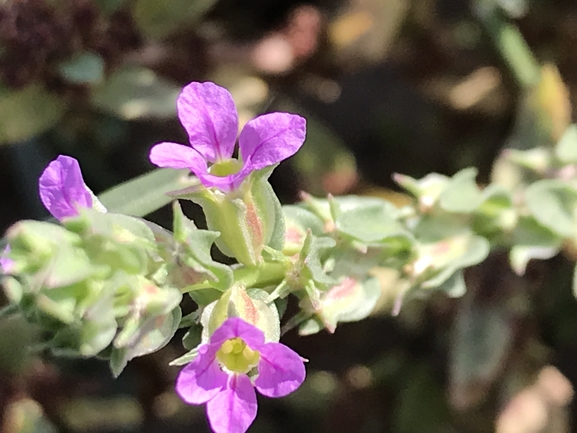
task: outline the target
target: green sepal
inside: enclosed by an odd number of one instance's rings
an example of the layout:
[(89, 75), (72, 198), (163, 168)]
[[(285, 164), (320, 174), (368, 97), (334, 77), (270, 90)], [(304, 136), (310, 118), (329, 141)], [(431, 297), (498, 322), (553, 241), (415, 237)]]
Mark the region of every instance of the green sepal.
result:
[(336, 243), (334, 239), (327, 237), (315, 237), (310, 230), (308, 230), (299, 258), (293, 266), (288, 272), (286, 279), (287, 283), (295, 290), (305, 289), (309, 281), (313, 281), (316, 287), (318, 286), (319, 290), (325, 290), (329, 287), (336, 284), (336, 280), (329, 276), (323, 267), (323, 260), (325, 252), (335, 247)]
[[(332, 287), (326, 292), (322, 294), (319, 305), (314, 314), (320, 319), (327, 330), (332, 333), (335, 331), (336, 327), (339, 322), (350, 322), (362, 320), (368, 316), (372, 311), (381, 295), (381, 287), (377, 278), (370, 277), (363, 282), (346, 276), (339, 284)], [(306, 334), (310, 335), (313, 328), (309, 328)]]
[(286, 228), (285, 235), (285, 241), (283, 253), (288, 256), (299, 253), (302, 248), (307, 232), (310, 229), (314, 235), (318, 236), (322, 234), (324, 229), (322, 220), (315, 214), (301, 206), (295, 205), (285, 205), (283, 208)]
[(230, 267), (213, 260), (210, 251), (213, 244), (219, 237), (220, 233), (212, 231), (198, 229), (193, 222), (184, 215), (179, 203), (175, 201), (173, 205), (174, 220), (173, 224), (175, 249), (169, 263), (167, 272), (171, 283), (185, 291), (191, 291), (200, 286), (205, 289), (207, 284), (221, 291), (226, 291), (233, 283), (233, 274)]
[(439, 204), (441, 208), (449, 212), (460, 213), (471, 213), (480, 205), (483, 200), (481, 192), (478, 187), (475, 180), (477, 175), (477, 170), (474, 168), (466, 168), (455, 174), (450, 180), (439, 196)]
[(122, 347), (113, 347), (109, 361), (111, 370), (114, 377), (118, 377), (129, 361), (135, 358), (149, 354), (159, 350), (167, 344), (172, 338), (178, 328), (182, 315), (180, 307), (176, 307), (169, 314), (152, 317), (143, 323), (140, 328), (137, 336), (128, 344)]
[(268, 301), (268, 293), (259, 289), (247, 289), (243, 286), (239, 284), (235, 284), (227, 291), (222, 296), (218, 301), (206, 307), (202, 314), (201, 321), (203, 325), (203, 341), (207, 341), (210, 336), (224, 322), (231, 317), (238, 317), (264, 331), (266, 341), (278, 342), (280, 338), (280, 319), (274, 302)]
[(228, 193), (210, 189), (201, 186), (173, 192), (173, 197), (191, 200), (199, 204), (203, 208), (209, 229), (220, 233), (220, 237), (215, 240), (216, 245), (226, 255), (234, 258), (244, 265), (250, 266), (258, 264), (261, 260), (262, 248), (266, 245), (281, 251), (284, 243), (284, 219), (281, 206), (268, 182), (268, 178), (275, 167), (270, 167), (257, 172), (253, 172), (241, 185), (239, 189)]

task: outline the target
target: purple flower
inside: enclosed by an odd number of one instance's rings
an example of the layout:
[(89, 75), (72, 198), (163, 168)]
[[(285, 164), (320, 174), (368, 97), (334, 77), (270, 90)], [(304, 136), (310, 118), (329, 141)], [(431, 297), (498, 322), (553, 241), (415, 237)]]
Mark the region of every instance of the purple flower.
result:
[(89, 208), (93, 207), (93, 194), (84, 182), (80, 168), (77, 160), (68, 156), (60, 155), (46, 167), (39, 179), (39, 193), (42, 202), (49, 212), (56, 218), (60, 220), (64, 218), (78, 215), (78, 208)]
[[(102, 211), (106, 211), (84, 182), (80, 168), (77, 160), (68, 156), (60, 155), (46, 167), (39, 179), (39, 192), (41, 201), (50, 213), (59, 220), (78, 215), (78, 208), (90, 208), (95, 207)], [(7, 246), (2, 252), (0, 256), (0, 267), (4, 273), (9, 273), (13, 262), (6, 256), (10, 251), (10, 246)]]
[(306, 133), (306, 120), (298, 115), (277, 112), (262, 115), (248, 122), (239, 135), (239, 160), (232, 158), (238, 131), (238, 115), (231, 95), (227, 90), (210, 82), (194, 82), (184, 87), (177, 100), (177, 109), (179, 118), (189, 137), (191, 147), (169, 142), (158, 143), (150, 150), (150, 161), (157, 166), (179, 169), (189, 168), (206, 187), (214, 187), (225, 192), (236, 189), (251, 172), (276, 164), (296, 153), (303, 144)]
[(208, 344), (200, 345), (197, 357), (180, 372), (176, 384), (176, 391), (184, 401), (190, 404), (200, 404), (207, 403), (207, 415), (213, 431), (217, 433), (245, 433), (255, 418), (257, 411), (257, 402), (254, 387), (262, 394), (268, 397), (281, 397), (289, 394), (298, 388), (305, 379), (305, 370), (303, 361), (297, 353), (281, 343), (265, 343), (264, 333), (259, 329), (239, 318), (228, 318), (212, 335)]

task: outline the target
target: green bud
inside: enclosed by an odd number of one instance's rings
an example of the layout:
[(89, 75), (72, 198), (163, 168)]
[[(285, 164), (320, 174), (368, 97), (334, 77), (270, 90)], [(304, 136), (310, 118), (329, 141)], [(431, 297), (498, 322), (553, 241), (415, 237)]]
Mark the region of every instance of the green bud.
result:
[(281, 251), (284, 241), (284, 221), (281, 207), (279, 201), (267, 180), (274, 167), (270, 167), (259, 172), (254, 172), (246, 179), (238, 190), (227, 193), (202, 187), (197, 187), (193, 190), (183, 190), (177, 197), (191, 200), (201, 205), (206, 217), (208, 228), (220, 233), (220, 237), (215, 240), (216, 244), (223, 253), (246, 265), (256, 265), (262, 260), (261, 255), (264, 245), (268, 246)]
[(218, 301), (206, 307), (201, 320), (204, 327), (203, 336), (204, 342), (227, 319), (231, 317), (238, 317), (259, 328), (265, 333), (265, 337), (267, 341), (279, 341), (280, 337), (280, 320), (277, 309), (274, 302), (267, 303), (265, 301), (269, 294), (264, 291), (257, 289), (246, 289), (242, 284), (236, 284), (227, 291), (222, 296)]

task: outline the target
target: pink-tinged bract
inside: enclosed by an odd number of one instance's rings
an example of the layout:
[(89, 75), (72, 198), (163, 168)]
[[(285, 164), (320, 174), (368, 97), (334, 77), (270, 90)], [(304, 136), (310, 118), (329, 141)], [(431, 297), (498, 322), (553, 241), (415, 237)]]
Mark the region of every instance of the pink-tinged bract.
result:
[(78, 208), (91, 208), (93, 204), (92, 194), (84, 182), (80, 168), (77, 160), (68, 156), (60, 155), (46, 167), (39, 179), (39, 193), (42, 202), (49, 212), (56, 218), (60, 220), (64, 218), (78, 215)]
[[(176, 391), (184, 401), (190, 404), (207, 404), (207, 415), (214, 433), (244, 433), (256, 417), (257, 407), (255, 388), (262, 394), (269, 397), (282, 397), (296, 390), (303, 382), (306, 374), (302, 358), (288, 347), (280, 343), (265, 342), (264, 332), (240, 318), (229, 318), (214, 332), (208, 343), (200, 346), (198, 356), (179, 373), (176, 385)], [(256, 379), (250, 377), (248, 372), (236, 372), (230, 371), (218, 362), (217, 353), (225, 341), (241, 338), (251, 350), (259, 353), (258, 365), (256, 365)]]
[(239, 135), (239, 151), (241, 163), (236, 172), (218, 175), (207, 164), (220, 164), (232, 160), (238, 128), (238, 115), (231, 95), (227, 90), (210, 82), (194, 82), (184, 87), (177, 101), (178, 116), (189, 137), (191, 147), (169, 142), (160, 143), (151, 148), (150, 159), (153, 164), (161, 167), (190, 169), (206, 187), (212, 187), (227, 192), (239, 187), (242, 182), (251, 172), (274, 165), (291, 156), (298, 151), (304, 142), (306, 134), (306, 120), (298, 115), (278, 112), (262, 115), (248, 122)]

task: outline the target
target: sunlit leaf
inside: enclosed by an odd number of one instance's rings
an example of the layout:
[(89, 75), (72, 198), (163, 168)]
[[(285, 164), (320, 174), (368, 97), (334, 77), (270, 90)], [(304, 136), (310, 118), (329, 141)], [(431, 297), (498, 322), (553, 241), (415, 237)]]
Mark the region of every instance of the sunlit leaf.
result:
[(195, 179), (190, 177), (188, 170), (157, 169), (153, 171), (131, 180), (116, 186), (99, 195), (98, 197), (104, 206), (111, 212), (137, 216), (144, 216), (154, 211), (174, 200), (165, 193), (176, 190), (181, 189), (194, 183)]

